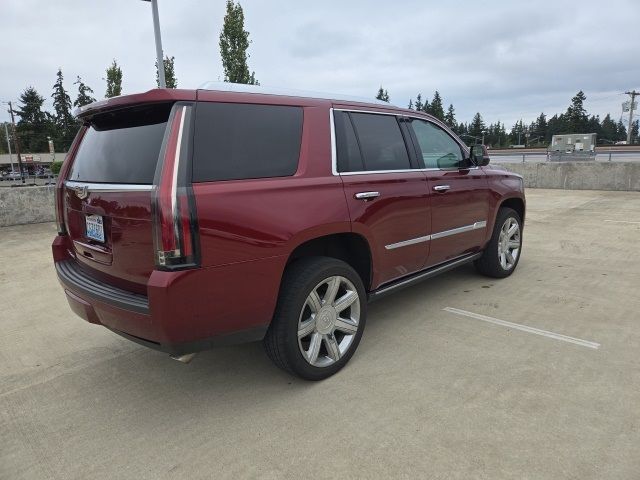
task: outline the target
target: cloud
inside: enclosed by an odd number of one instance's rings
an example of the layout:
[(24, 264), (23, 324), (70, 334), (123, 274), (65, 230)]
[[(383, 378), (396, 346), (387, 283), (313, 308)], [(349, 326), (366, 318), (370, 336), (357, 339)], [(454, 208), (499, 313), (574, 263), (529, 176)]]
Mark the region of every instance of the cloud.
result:
[[(550, 115), (565, 110), (571, 98), (580, 88), (587, 93), (587, 109), (594, 114), (618, 116), (625, 89), (640, 88), (640, 64), (637, 60), (637, 20), (640, 9), (638, 0), (612, 0), (605, 4), (591, 0), (572, 2), (563, 0), (531, 2), (486, 1), (428, 2), (417, 0), (389, 2), (363, 0), (310, 2), (244, 0), (245, 24), (251, 39), (249, 65), (263, 85), (336, 92), (372, 98), (381, 84), (389, 91), (392, 102), (404, 107), (419, 92), (429, 98), (439, 89), (446, 105), (453, 102), (459, 120), (469, 121), (478, 110), (489, 123), (500, 119), (509, 126), (521, 118), (529, 122), (542, 111)], [(0, 100), (16, 100), (27, 85), (33, 85), (49, 102), (57, 68), (61, 66), (72, 97), (76, 95), (72, 83), (79, 74), (100, 97), (105, 93), (104, 71), (114, 57), (123, 69), (125, 94), (155, 88), (155, 54), (150, 6), (147, 2), (127, 0), (58, 0), (52, 3), (33, 0), (3, 0), (0, 5), (4, 37), (12, 39), (3, 50)], [(194, 88), (205, 81), (223, 79), (218, 40), (224, 14), (224, 3), (204, 0), (159, 0), (164, 52), (175, 57), (177, 78), (181, 87)], [(8, 116), (2, 110), (0, 120)]]

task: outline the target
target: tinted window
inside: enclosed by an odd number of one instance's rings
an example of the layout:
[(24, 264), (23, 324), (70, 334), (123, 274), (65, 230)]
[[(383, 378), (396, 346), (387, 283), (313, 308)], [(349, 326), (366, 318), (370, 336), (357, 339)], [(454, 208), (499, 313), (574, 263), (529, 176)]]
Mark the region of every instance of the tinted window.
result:
[(72, 180), (103, 183), (119, 183), (152, 184), (167, 122), (171, 106), (164, 104), (116, 111), (91, 118), (91, 123), (83, 138), (74, 161), (68, 178)]
[(334, 114), (336, 133), (338, 164), (338, 172), (345, 172), (362, 171), (364, 168), (361, 155), (360, 150), (351, 121), (347, 113), (336, 111)]
[(419, 144), (424, 164), (426, 168), (439, 168), (443, 169), (454, 168), (459, 168), (461, 164), (462, 154), (460, 147), (454, 139), (441, 128), (429, 122), (414, 119), (411, 123)]
[(193, 181), (207, 181), (288, 176), (293, 175), (297, 169), (301, 142), (303, 111), (301, 107), (221, 103), (198, 103), (196, 110), (196, 120), (194, 146)]
[(350, 113), (357, 135), (366, 171), (411, 169), (409, 158), (401, 131), (395, 116), (389, 115)]

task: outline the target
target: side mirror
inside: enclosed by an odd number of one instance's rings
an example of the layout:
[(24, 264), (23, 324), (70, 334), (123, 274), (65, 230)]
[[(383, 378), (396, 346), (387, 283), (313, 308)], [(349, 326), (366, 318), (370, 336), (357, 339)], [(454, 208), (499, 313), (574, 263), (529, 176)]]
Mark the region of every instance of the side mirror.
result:
[(487, 148), (485, 145), (478, 144), (474, 144), (471, 148), (470, 157), (474, 164), (478, 166), (485, 166), (489, 164), (490, 160)]

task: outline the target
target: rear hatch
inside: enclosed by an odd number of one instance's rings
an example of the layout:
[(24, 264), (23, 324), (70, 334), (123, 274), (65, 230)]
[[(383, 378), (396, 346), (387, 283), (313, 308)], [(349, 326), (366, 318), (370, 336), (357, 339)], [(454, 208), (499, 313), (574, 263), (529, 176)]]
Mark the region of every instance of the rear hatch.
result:
[(155, 265), (152, 217), (152, 193), (155, 173), (173, 103), (156, 103), (103, 112), (94, 115), (87, 120), (87, 128), (70, 167), (64, 189), (64, 216), (71, 249), (84, 270), (98, 279), (137, 293), (146, 294), (146, 283)]

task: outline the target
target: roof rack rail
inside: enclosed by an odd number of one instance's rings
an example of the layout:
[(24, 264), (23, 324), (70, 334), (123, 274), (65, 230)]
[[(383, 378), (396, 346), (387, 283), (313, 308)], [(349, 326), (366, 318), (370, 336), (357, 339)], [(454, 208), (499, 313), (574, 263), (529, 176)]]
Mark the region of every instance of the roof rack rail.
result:
[(309, 98), (344, 101), (374, 104), (396, 107), (395, 105), (376, 99), (372, 99), (354, 96), (345, 95), (285, 88), (271, 87), (223, 82), (207, 81), (197, 88), (204, 90), (208, 90), (234, 92), (273, 95)]

